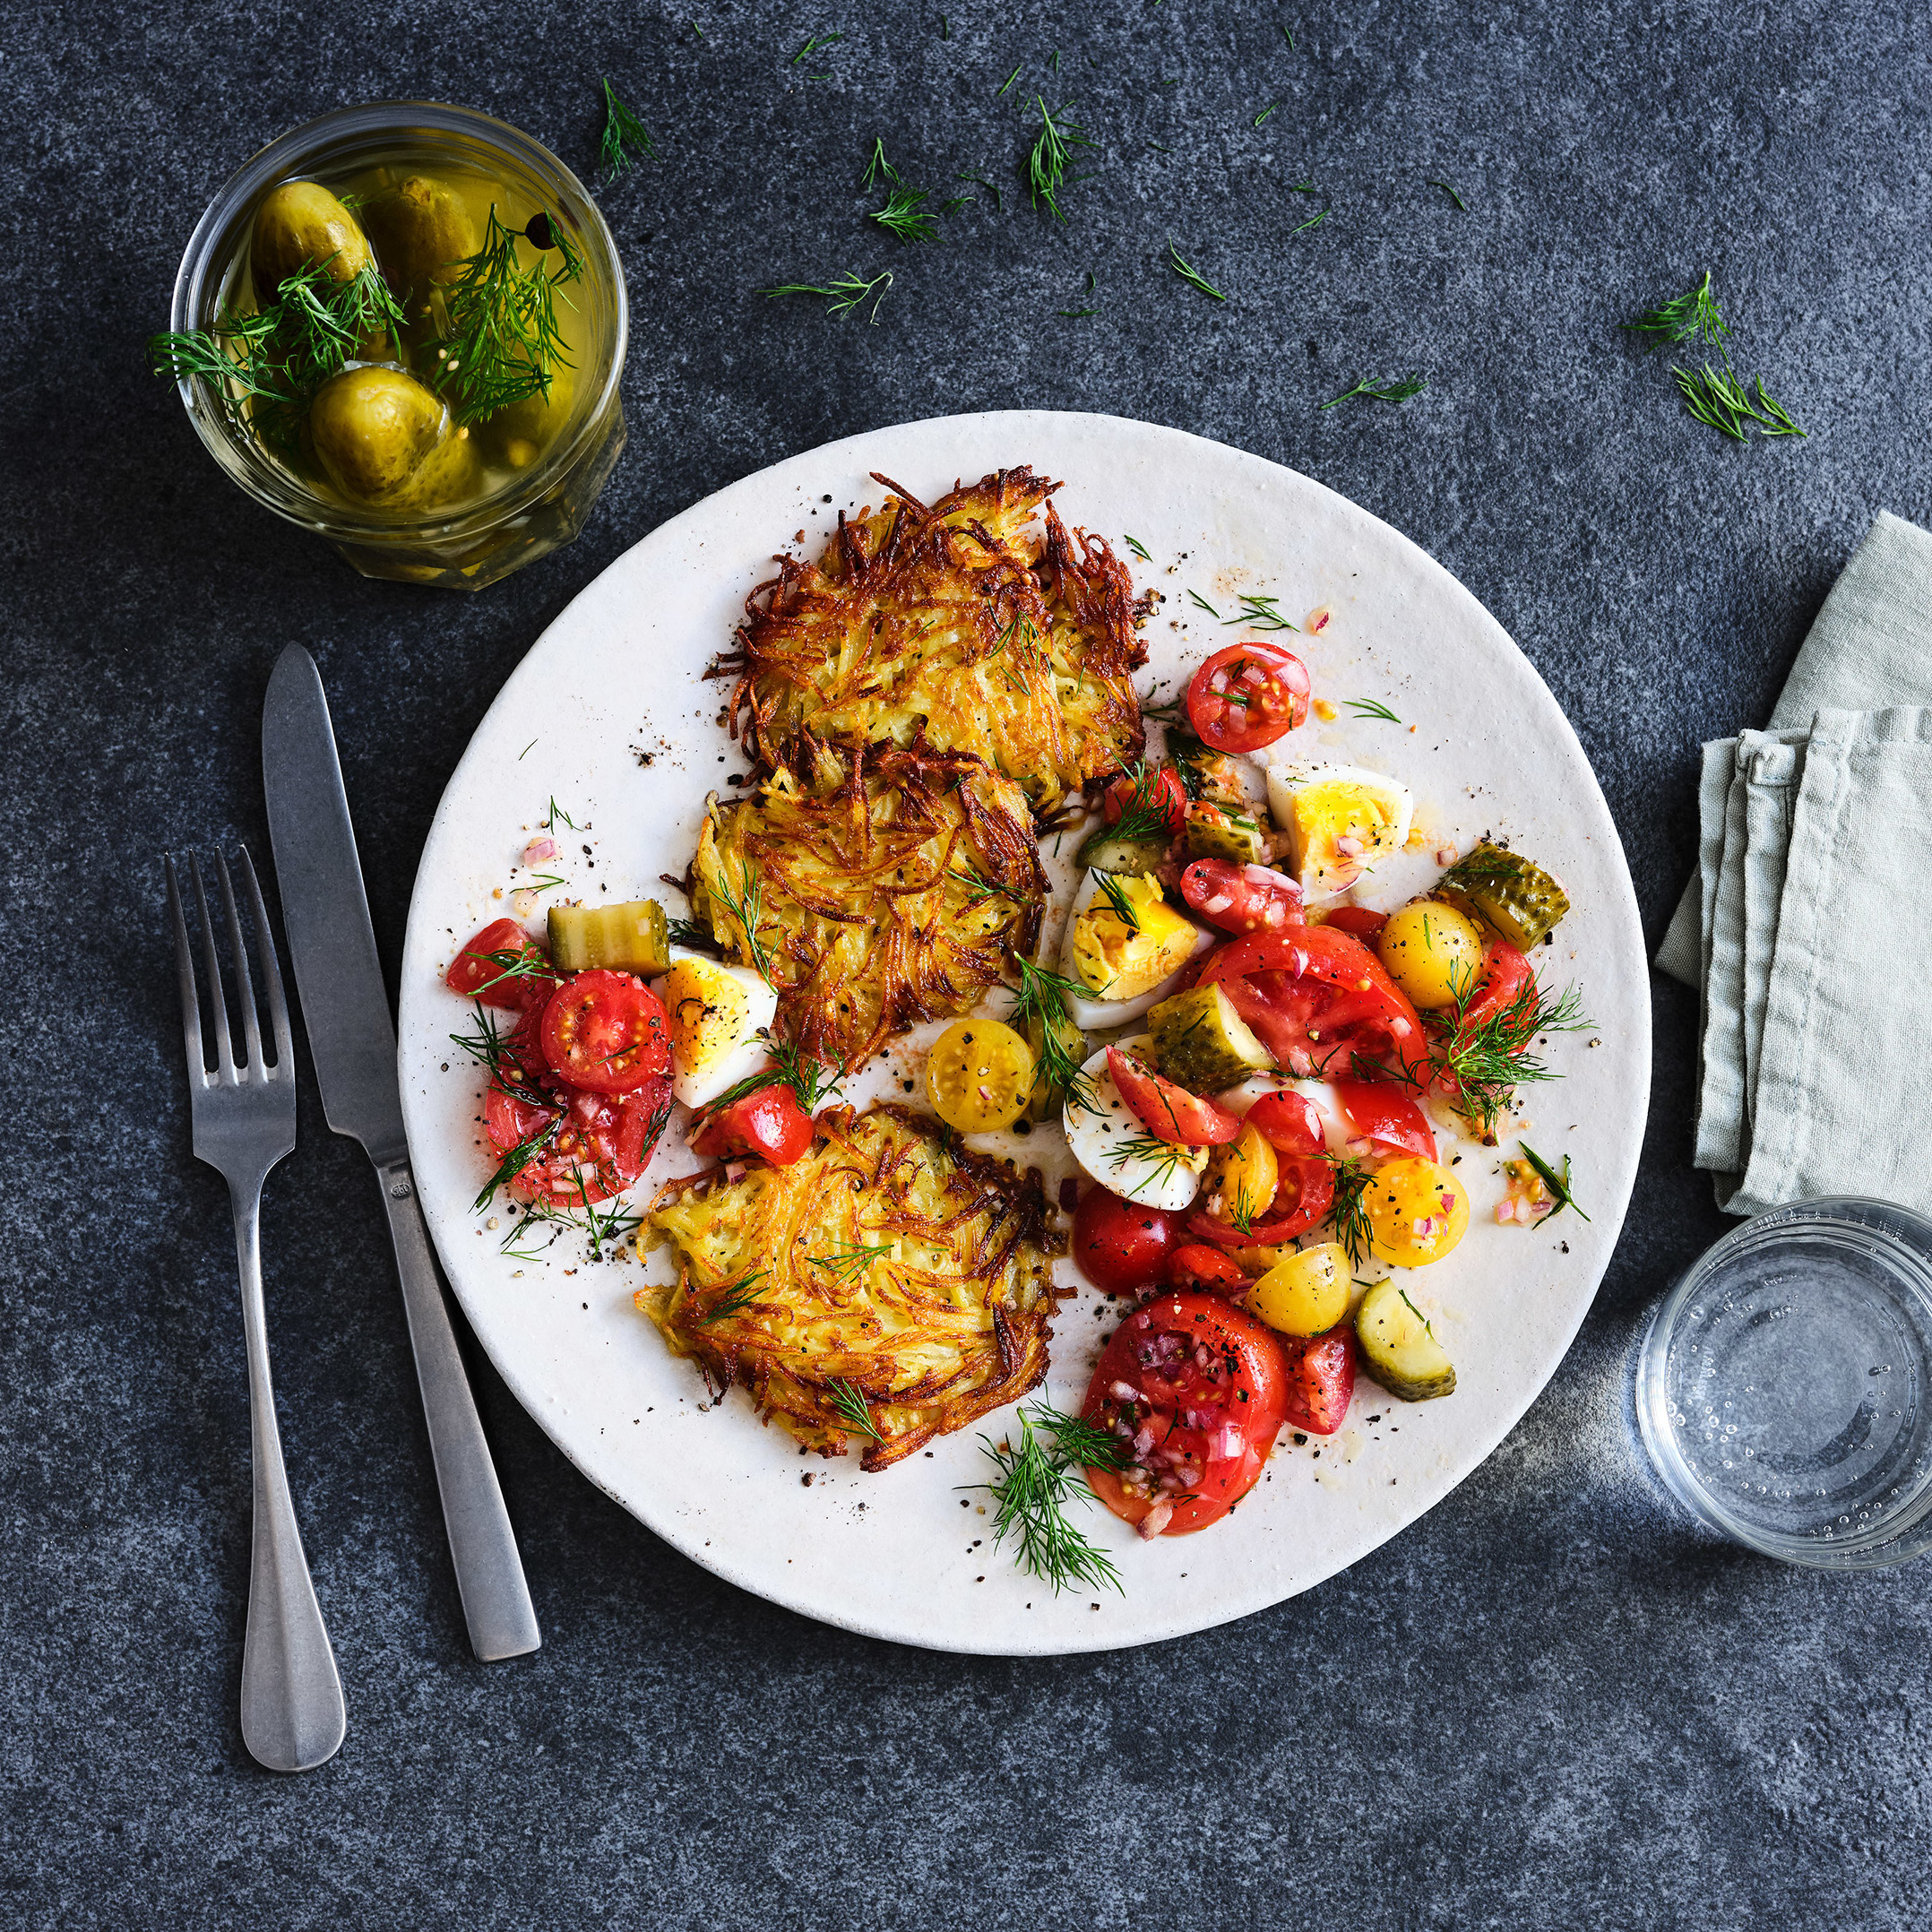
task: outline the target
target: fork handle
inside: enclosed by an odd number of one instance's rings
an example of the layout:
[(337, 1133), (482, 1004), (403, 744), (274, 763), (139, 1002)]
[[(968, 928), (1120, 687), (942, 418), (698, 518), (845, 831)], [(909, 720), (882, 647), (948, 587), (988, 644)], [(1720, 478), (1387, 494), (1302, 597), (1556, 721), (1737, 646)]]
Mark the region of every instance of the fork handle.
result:
[(470, 1641), (479, 1660), (494, 1661), (535, 1652), (542, 1641), (513, 1532), (461, 1353), (409, 1163), (403, 1160), (379, 1168), (450, 1548)]
[(292, 1772), (315, 1768), (337, 1753), (346, 1732), (346, 1709), (338, 1671), (308, 1570), (288, 1486), (271, 1383), (260, 1255), (260, 1178), (251, 1186), (232, 1185), (250, 1394), (253, 1487), (252, 1564), (240, 1702), (242, 1737), (252, 1756), (269, 1769)]

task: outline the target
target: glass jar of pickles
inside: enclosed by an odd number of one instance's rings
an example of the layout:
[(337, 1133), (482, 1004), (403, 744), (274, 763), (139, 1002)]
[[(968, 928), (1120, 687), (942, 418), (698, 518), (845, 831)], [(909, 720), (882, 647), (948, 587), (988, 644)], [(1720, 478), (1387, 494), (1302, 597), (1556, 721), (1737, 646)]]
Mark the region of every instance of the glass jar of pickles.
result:
[(481, 113), (431, 103), (380, 102), (332, 113), (286, 134), (254, 157), (221, 190), (194, 232), (177, 279), (169, 330), (150, 344), (156, 370), (174, 376), (196, 431), (234, 481), (276, 513), (330, 539), (358, 570), (371, 576), (476, 590), (573, 539), (613, 470), (626, 435), (618, 392), (628, 331), (623, 270), (601, 214), (575, 176), (539, 142)]

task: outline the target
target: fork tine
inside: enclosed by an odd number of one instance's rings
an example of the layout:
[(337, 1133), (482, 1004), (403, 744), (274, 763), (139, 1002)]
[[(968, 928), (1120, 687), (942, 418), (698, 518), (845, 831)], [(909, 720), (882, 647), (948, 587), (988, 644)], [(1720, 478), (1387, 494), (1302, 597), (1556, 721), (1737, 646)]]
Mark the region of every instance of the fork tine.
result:
[(238, 861), (257, 936), (265, 992), (276, 1051), (276, 1071), (289, 1069), (292, 1076), (292, 1037), (276, 951), (262, 893), (250, 854), (245, 845), (238, 848)]
[(191, 1078), (198, 1083), (205, 1080), (206, 1070), (193, 958), (175, 862), (170, 855), (164, 855), (168, 902), (172, 918), (187, 1058)]
[(190, 850), (189, 858), (190, 872), (196, 896), (204, 961), (210, 982), (210, 998), (218, 1058), (218, 1070), (225, 1082), (233, 1084), (237, 1074), (216, 941), (197, 854)]
[(263, 1070), (263, 1047), (252, 974), (226, 856), (217, 850), (215, 859), (238, 982), (237, 996), (248, 1051), (249, 1077), (260, 1079)]

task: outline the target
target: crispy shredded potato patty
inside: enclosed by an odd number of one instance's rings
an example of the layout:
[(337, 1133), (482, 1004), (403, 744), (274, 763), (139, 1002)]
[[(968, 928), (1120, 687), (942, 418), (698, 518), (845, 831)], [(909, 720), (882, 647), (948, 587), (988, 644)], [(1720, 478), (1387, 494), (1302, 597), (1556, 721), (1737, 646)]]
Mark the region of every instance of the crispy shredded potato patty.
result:
[[(720, 660), (716, 673), (737, 677), (730, 704), (734, 723), (764, 767), (788, 766), (804, 779), (819, 775), (831, 741), (924, 741), (938, 750), (969, 752), (1022, 786), (1036, 811), (1050, 814), (1067, 794), (1139, 756), (1145, 736), (1129, 674), (1145, 660), (1134, 634), (1131, 581), (1104, 539), (1078, 530), (1070, 536), (1049, 502), (1055, 485), (1022, 468), (994, 472), (927, 506), (883, 476), (893, 500), (849, 522), (841, 510), (837, 533), (816, 565), (781, 556), (779, 577), (753, 592), (736, 651)], [(1044, 506), (1045, 538), (1036, 540), (1029, 527)]]
[(837, 1107), (820, 1115), (813, 1150), (789, 1168), (747, 1162), (735, 1181), (724, 1167), (668, 1185), (653, 1202), (649, 1222), (673, 1245), (681, 1268), (677, 1283), (639, 1290), (634, 1299), (677, 1356), (696, 1359), (716, 1388), (740, 1383), (764, 1417), (828, 1455), (844, 1453), (862, 1410), (875, 1435), (864, 1449), (863, 1467), (877, 1471), (1031, 1390), (1046, 1373), (1049, 1321), (1057, 1300), (1040, 1174), (966, 1151), (934, 1120), (897, 1106), (881, 1105), (862, 1115)]
[(968, 1013), (1003, 976), (1008, 948), (1031, 953), (1038, 939), (1046, 889), (1032, 822), (1021, 789), (970, 755), (888, 744), (841, 746), (837, 788), (814, 797), (787, 771), (777, 772), (747, 798), (712, 803), (693, 866), (694, 908), (736, 961), (762, 967), (780, 996), (779, 1030), (796, 1046), (816, 1059), (853, 1069), (895, 1033), (921, 1020)]

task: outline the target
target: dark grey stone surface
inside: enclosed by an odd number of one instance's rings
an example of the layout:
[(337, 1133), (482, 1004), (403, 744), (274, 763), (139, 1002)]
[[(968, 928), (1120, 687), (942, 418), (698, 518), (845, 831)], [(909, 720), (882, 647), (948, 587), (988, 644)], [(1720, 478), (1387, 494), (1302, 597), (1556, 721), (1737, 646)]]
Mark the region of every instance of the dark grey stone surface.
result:
[[(863, 1642), (745, 1598), (679, 1558), (572, 1472), (479, 1359), (476, 1374), (549, 1643), (536, 1659), (485, 1669), (464, 1646), (374, 1184), (305, 1092), (302, 1147), (268, 1187), (268, 1294), (288, 1457), (352, 1714), (341, 1757), (297, 1781), (254, 1769), (235, 1721), (246, 1568), (246, 1400), (225, 1199), (190, 1152), (157, 853), (197, 839), (264, 842), (256, 720), (270, 663), (290, 637), (315, 650), (332, 694), (384, 954), (394, 965), (415, 861), (443, 781), (505, 674), (579, 587), (656, 522), (737, 476), (853, 428), (992, 405), (1096, 409), (1178, 425), (1296, 465), (1392, 521), (1455, 571), (1525, 647), (1573, 717), (1611, 798), (1653, 938), (1691, 859), (1695, 746), (1764, 715), (1822, 594), (1878, 507), (1926, 521), (1929, 56), (1921, 9), (1643, 5), (1098, 3), (1024, 19), (958, 0), (939, 7), (348, 5), (129, 9), (81, 0), (0, 17), (7, 282), (4, 870), (13, 927), (0, 1412), (0, 1920), (11, 1925), (898, 1927), (1358, 1924), (1373, 1927), (1923, 1925), (1932, 1817), (1923, 1730), (1932, 1624), (1923, 1567), (1847, 1582), (1783, 1571), (1699, 1538), (1650, 1488), (1621, 1415), (1629, 1342), (1644, 1304), (1721, 1226), (1687, 1158), (1693, 1005), (1660, 983), (1650, 1141), (1626, 1230), (1583, 1338), (1520, 1429), (1448, 1503), (1352, 1571), (1282, 1609), (1187, 1641), (1090, 1660), (967, 1661)], [(629, 454), (578, 546), (476, 599), (368, 583), (224, 485), (140, 357), (200, 208), (248, 151), (325, 108), (386, 94), (448, 98), (502, 113), (590, 168), (601, 72), (641, 108), (663, 155), (605, 193), (634, 294)], [(1752, 367), (1814, 433), (1740, 451), (1679, 415), (1666, 376), (1616, 325), (1710, 266)], [(875, 133), (919, 184), (982, 172), (1006, 190), (949, 219), (944, 246), (904, 250), (861, 224), (858, 162)], [(1056, 228), (1014, 190), (1034, 91), (1074, 101), (1101, 147)], [(851, 266), (898, 275), (875, 328), (752, 291)], [(1419, 368), (1431, 387), (1405, 408), (1315, 408), (1357, 377)], [(1168, 234), (1230, 298), (1210, 303), (1161, 265)]]

